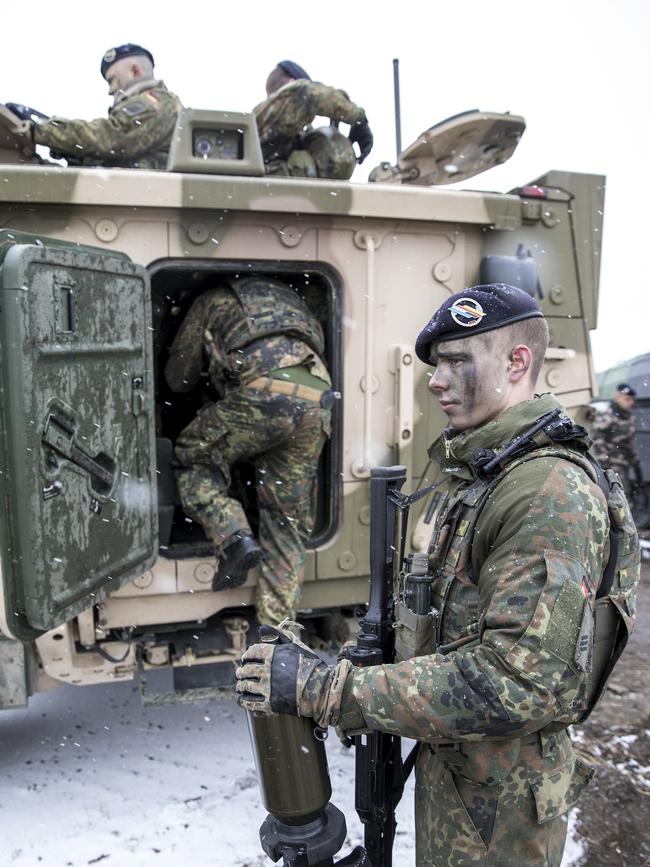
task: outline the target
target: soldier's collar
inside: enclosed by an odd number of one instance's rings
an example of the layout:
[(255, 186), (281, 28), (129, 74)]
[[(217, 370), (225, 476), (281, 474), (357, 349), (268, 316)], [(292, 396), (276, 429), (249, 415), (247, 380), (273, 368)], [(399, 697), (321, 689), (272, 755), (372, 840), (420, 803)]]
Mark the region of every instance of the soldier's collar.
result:
[(140, 78), (133, 81), (123, 90), (118, 93), (115, 98), (114, 103), (116, 105), (128, 98), (141, 92), (157, 87), (164, 87), (164, 83), (160, 79), (146, 78)]
[(526, 430), (542, 416), (560, 406), (556, 398), (550, 394), (543, 394), (508, 409), (499, 418), (480, 427), (454, 434), (453, 430), (447, 429), (432, 445), (429, 450), (429, 456), (439, 464), (444, 472), (466, 479), (473, 479), (475, 475), (470, 465), (475, 449), (498, 449)]

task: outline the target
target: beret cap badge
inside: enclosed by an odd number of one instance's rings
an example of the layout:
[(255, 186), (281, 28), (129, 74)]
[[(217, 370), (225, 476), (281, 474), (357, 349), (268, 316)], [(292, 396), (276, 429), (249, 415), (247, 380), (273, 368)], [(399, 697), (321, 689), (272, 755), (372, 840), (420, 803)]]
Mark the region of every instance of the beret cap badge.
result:
[(468, 297), (464, 297), (455, 301), (453, 305), (448, 308), (452, 318), (457, 325), (468, 328), (476, 326), (486, 314), (481, 305), (477, 300)]

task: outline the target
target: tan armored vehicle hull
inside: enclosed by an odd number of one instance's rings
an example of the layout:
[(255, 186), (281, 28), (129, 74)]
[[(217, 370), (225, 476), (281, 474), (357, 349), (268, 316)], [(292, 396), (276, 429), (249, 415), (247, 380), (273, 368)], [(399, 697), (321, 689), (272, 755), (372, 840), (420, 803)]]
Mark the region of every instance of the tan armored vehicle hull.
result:
[[(36, 305), (23, 324), (8, 319), (3, 327), (3, 473), (11, 477), (17, 462), (33, 463), (18, 486), (37, 492), (21, 506), (43, 515), (21, 532), (11, 482), (3, 491), (8, 510), (2, 541), (2, 594), (0, 598), (0, 708), (24, 704), (29, 694), (61, 682), (84, 684), (132, 677), (137, 668), (171, 666), (188, 674), (206, 665), (234, 659), (244, 645), (256, 575), (236, 591), (211, 592), (214, 558), (204, 536), (183, 516), (175, 494), (171, 461), (173, 439), (200, 405), (200, 395), (181, 401), (166, 391), (161, 374), (169, 344), (192, 298), (224, 277), (250, 271), (276, 276), (295, 285), (324, 322), (336, 400), (333, 434), (321, 466), (317, 525), (308, 557), (302, 607), (326, 632), (336, 628), (340, 611), (350, 616), (368, 597), (369, 468), (375, 465), (406, 464), (411, 491), (429, 479), (426, 450), (446, 421), (427, 390), (427, 369), (415, 357), (413, 346), (418, 331), (445, 297), (481, 280), (532, 281), (551, 328), (551, 346), (538, 388), (553, 391), (572, 410), (588, 404), (594, 389), (588, 331), (595, 326), (604, 178), (552, 173), (531, 186), (507, 195), (376, 184), (24, 165), (0, 166), (0, 209), (5, 249), (2, 316), (29, 295)], [(117, 421), (97, 421), (92, 412), (107, 413), (106, 402), (84, 414), (84, 406), (99, 389), (108, 343), (122, 347), (114, 364), (117, 380), (128, 378), (127, 415), (133, 416), (133, 439), (116, 434)], [(97, 554), (96, 521), (112, 522), (129, 460), (138, 479), (138, 517), (121, 520), (131, 535), (116, 540), (114, 549), (136, 551), (117, 567)], [(23, 357), (47, 359), (46, 373), (33, 374), (33, 381), (51, 383), (28, 411), (19, 408), (29, 389), (11, 378), (14, 334), (23, 334)], [(435, 502), (419, 502), (409, 543), (413, 550), (426, 550)], [(38, 535), (50, 508), (64, 508), (70, 529)], [(38, 430), (27, 453), (22, 449), (17, 417)], [(32, 554), (57, 565), (29, 572), (24, 565)], [(75, 328), (87, 316), (89, 345), (76, 345)], [(99, 269), (108, 289), (88, 289), (91, 269)], [(74, 459), (77, 445), (104, 469), (84, 466)], [(57, 595), (42, 599), (47, 573), (56, 576)], [(117, 285), (116, 309), (110, 311), (105, 300)], [(18, 558), (13, 534), (26, 533)], [(192, 675), (177, 683), (206, 685)]]

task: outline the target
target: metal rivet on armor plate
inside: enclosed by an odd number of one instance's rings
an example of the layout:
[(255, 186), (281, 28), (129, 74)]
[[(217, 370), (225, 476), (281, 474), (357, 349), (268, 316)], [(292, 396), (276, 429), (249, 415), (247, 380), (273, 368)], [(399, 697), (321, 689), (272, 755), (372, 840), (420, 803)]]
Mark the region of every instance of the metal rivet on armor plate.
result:
[(339, 567), (342, 571), (350, 571), (356, 566), (357, 562), (357, 558), (355, 554), (351, 551), (344, 551), (339, 557), (337, 562)]
[(298, 228), (294, 226), (284, 226), (279, 232), (280, 242), (287, 247), (294, 247), (298, 245), (302, 239), (302, 235)]
[(412, 364), (413, 360), (413, 356), (409, 353), (407, 353), (403, 355), (402, 360), (402, 364), (405, 366)]
[(214, 573), (214, 566), (206, 562), (202, 562), (194, 569), (194, 577), (199, 583), (206, 584), (211, 583)]
[(368, 245), (368, 240), (371, 240), (374, 248), (377, 249), (381, 244), (381, 240), (382, 240), (378, 234), (364, 230), (355, 232), (354, 237), (354, 242), (356, 246), (363, 250), (367, 249)]
[[(377, 377), (373, 375), (372, 380), (372, 392), (373, 394), (377, 392), (379, 387), (379, 381)], [(366, 385), (365, 387), (366, 380), (365, 376), (360, 379), (360, 387), (363, 392), (365, 392)]]
[(188, 237), (191, 242), (198, 245), (206, 242), (209, 236), (209, 229), (207, 225), (201, 222), (197, 222), (190, 225), (187, 230)]
[(433, 268), (432, 272), (435, 279), (439, 282), (443, 283), (448, 281), (451, 276), (452, 270), (448, 262), (438, 262)]
[(140, 589), (144, 589), (150, 586), (153, 582), (153, 574), (150, 570), (141, 575), (136, 578), (133, 582), (134, 586)]
[(359, 520), (364, 526), (369, 526), (371, 521), (371, 514), (369, 505), (365, 505), (361, 507), (358, 516)]
[(560, 222), (560, 218), (554, 209), (547, 207), (542, 212), (542, 222), (546, 227), (551, 228), (555, 226)]
[(102, 241), (107, 243), (115, 240), (118, 234), (118, 225), (111, 219), (105, 218), (98, 221), (95, 227), (96, 236)]
[(549, 295), (551, 302), (558, 305), (563, 303), (565, 299), (565, 293), (564, 289), (561, 285), (557, 284), (550, 289)]
[(557, 368), (552, 368), (546, 372), (546, 378), (547, 384), (553, 388), (557, 387), (560, 383), (562, 378), (560, 370)]

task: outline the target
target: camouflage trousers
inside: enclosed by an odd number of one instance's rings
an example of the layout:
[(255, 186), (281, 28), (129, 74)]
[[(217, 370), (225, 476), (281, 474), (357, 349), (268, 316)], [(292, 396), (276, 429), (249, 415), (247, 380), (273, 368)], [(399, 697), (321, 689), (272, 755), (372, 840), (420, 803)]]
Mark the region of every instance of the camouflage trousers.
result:
[(332, 128), (315, 129), (303, 136), (297, 136), (294, 140), (292, 148), (285, 153), (284, 158), (274, 158), (266, 161), (265, 168), (267, 174), (297, 177), (318, 178), (316, 177), (346, 180), (350, 178), (356, 166), (356, 156), (349, 140)]
[(207, 405), (179, 435), (175, 452), (182, 466), (177, 472), (178, 487), (185, 512), (200, 524), (218, 547), (238, 532), (252, 533), (242, 504), (228, 493), (231, 483), (231, 467), (236, 461), (247, 460), (254, 465), (259, 521), (259, 542), (264, 551), (255, 597), (258, 617), (261, 623), (274, 624), (287, 617), (295, 618), (304, 573), (305, 543), (313, 528), (316, 479), (320, 453), (330, 431), (330, 410), (321, 408), (316, 402), (250, 389), (235, 389), (217, 403)]
[(523, 743), (517, 739), (499, 742), (432, 747), (422, 743), (417, 760), (415, 798), (416, 864), (422, 867), (560, 867), (567, 830), (567, 813), (591, 778), (593, 771), (575, 758), (570, 740), (565, 731), (552, 736), (544, 747), (539, 743)]

